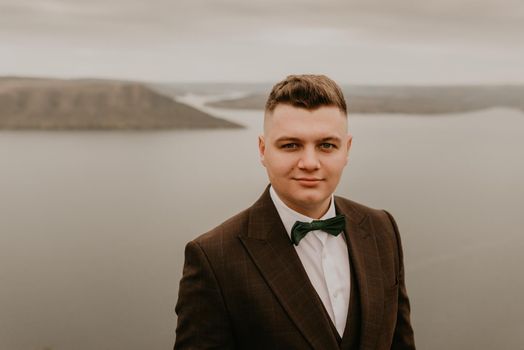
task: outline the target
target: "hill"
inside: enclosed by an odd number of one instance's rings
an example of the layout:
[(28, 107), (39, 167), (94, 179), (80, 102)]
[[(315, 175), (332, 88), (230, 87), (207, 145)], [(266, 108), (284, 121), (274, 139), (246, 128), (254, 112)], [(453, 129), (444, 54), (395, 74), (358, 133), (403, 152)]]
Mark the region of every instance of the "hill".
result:
[[(524, 112), (524, 86), (501, 85), (501, 86), (376, 86), (359, 86), (343, 87), (344, 92), (350, 113), (391, 113), (414, 114), (435, 114), (458, 113), (496, 107), (503, 107), (519, 109)], [(263, 109), (268, 93), (255, 92), (241, 98), (224, 100), (210, 103), (208, 104), (213, 107), (236, 109)]]
[(151, 89), (143, 84), (135, 82), (84, 79), (72, 80), (2, 77), (0, 81), (0, 129), (148, 129), (190, 129), (213, 128), (240, 128), (240, 125), (214, 117), (187, 105), (177, 102), (171, 98)]

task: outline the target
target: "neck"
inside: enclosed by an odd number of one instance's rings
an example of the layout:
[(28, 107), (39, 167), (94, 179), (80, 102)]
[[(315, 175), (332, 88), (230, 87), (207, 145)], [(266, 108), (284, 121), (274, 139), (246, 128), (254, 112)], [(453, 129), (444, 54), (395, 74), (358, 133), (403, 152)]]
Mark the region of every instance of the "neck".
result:
[(296, 203), (286, 200), (288, 199), (283, 198), (277, 193), (282, 202), (291, 209), (303, 215), (313, 219), (319, 219), (325, 215), (329, 209), (330, 205), (331, 197), (329, 197), (321, 203), (317, 203), (309, 205), (304, 205), (300, 203)]
[(296, 211), (301, 214), (311, 218), (314, 219), (319, 219), (325, 215), (329, 208), (330, 202), (329, 198), (322, 206), (304, 208), (302, 207), (293, 207), (286, 203), (290, 208)]

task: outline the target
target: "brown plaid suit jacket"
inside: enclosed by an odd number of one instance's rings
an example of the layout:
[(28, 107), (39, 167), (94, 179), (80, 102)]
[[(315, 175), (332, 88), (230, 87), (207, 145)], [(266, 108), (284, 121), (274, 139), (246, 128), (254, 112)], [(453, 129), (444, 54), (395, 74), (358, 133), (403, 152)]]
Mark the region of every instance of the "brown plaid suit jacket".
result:
[[(266, 189), (258, 201), (251, 207), (233, 217), (209, 232), (188, 243), (185, 250), (185, 261), (176, 310), (178, 320), (174, 349), (308, 349), (327, 350), (344, 348), (345, 332), (341, 344), (337, 341), (327, 315), (319, 298), (309, 280)], [(346, 239), (360, 294), (360, 350), (415, 349), (412, 327), (410, 321), (410, 306), (404, 282), (403, 258), (400, 239), (395, 222), (387, 212), (368, 208), (343, 198), (335, 197), (336, 212), (346, 215)]]

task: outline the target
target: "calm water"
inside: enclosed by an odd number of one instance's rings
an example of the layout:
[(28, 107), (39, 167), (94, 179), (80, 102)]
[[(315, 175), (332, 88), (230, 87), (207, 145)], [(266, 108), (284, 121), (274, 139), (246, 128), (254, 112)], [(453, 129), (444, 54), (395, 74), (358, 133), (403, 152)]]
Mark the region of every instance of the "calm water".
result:
[[(21, 350), (50, 348), (83, 350), (124, 349), (171, 349), (176, 321), (174, 309), (182, 268), (184, 243), (254, 202), (266, 186), (265, 172), (258, 162), (256, 137), (260, 131), (261, 113), (250, 111), (210, 111), (249, 126), (247, 130), (135, 132), (0, 132), (0, 349)], [(419, 349), (519, 349), (524, 341), (524, 287), (522, 268), (524, 264), (524, 115), (514, 110), (494, 109), (475, 113), (435, 117), (391, 116), (351, 116), (350, 125), (354, 138), (352, 154), (338, 193), (372, 206), (391, 210), (400, 226), (404, 246), (408, 289), (412, 302), (414, 326)]]

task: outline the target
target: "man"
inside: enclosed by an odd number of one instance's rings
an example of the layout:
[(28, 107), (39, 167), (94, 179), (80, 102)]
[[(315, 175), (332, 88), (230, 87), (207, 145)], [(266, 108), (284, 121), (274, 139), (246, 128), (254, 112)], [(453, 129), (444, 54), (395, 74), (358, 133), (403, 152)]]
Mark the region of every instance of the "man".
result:
[(270, 185), (254, 205), (189, 243), (185, 251), (185, 262), (176, 309), (178, 316), (175, 349), (359, 349), (364, 350), (415, 349), (410, 320), (410, 309), (404, 281), (403, 255), (397, 226), (389, 213), (367, 207), (333, 195), (347, 161), (352, 138), (348, 132), (347, 111), (343, 94), (335, 82), (325, 76), (299, 75), (288, 77), (274, 86), (266, 103), (263, 135), (259, 137), (260, 158), (267, 171)]

